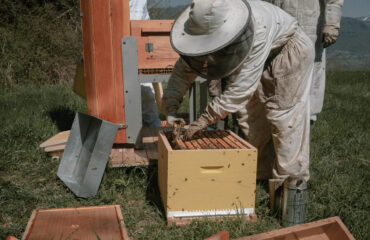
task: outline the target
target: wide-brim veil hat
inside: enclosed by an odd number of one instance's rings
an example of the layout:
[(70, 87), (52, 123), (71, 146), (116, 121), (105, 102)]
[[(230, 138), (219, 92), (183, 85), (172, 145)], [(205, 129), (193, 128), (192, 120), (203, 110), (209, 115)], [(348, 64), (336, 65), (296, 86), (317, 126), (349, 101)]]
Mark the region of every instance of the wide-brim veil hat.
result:
[(175, 51), (181, 55), (188, 56), (200, 56), (209, 54), (217, 51), (227, 46), (245, 32), (250, 20), (250, 6), (246, 0), (194, 0), (180, 15), (176, 20), (171, 31), (171, 44)]

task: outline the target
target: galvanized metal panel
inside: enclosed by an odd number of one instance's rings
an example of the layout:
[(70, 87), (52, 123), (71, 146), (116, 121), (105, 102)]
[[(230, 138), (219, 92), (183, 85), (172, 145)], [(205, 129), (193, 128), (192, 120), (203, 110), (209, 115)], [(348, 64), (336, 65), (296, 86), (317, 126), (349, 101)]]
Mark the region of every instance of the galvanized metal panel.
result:
[(118, 125), (81, 113), (77, 113), (74, 120), (68, 141), (59, 166), (57, 175), (76, 196), (86, 198), (95, 196), (97, 192), (107, 164), (108, 160), (118, 128)]
[(135, 144), (138, 138), (140, 131), (142, 127), (142, 114), (141, 91), (140, 84), (138, 78), (138, 61), (137, 42), (135, 37), (124, 37), (122, 40), (122, 56), (123, 72), (124, 94), (125, 109), (126, 131), (126, 142), (129, 143)]
[(207, 106), (208, 102), (208, 83), (205, 81), (199, 84), (200, 88), (200, 114), (202, 114)]
[(145, 75), (139, 75), (138, 78), (140, 83), (145, 83), (162, 82), (168, 82), (169, 79), (171, 75), (169, 74), (151, 74)]
[(193, 83), (189, 90), (189, 121), (190, 123), (194, 122), (197, 118), (197, 112), (196, 91), (196, 83)]

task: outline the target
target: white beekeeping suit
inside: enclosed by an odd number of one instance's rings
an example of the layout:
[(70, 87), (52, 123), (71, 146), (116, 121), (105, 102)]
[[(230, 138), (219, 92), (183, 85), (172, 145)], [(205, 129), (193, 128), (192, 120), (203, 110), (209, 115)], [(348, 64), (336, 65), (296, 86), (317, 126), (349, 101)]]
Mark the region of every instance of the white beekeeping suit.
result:
[[(185, 94), (198, 75), (212, 79), (228, 78), (226, 88), (220, 96), (214, 97), (198, 120), (191, 124), (186, 133), (187, 137), (225, 117), (230, 113), (237, 113), (240, 126), (248, 140), (259, 148), (267, 144), (272, 134), (276, 160), (273, 164), (273, 177), (279, 179), (285, 179), (289, 176), (300, 176), (307, 180), (309, 179), (309, 93), (313, 68), (314, 52), (314, 47), (311, 41), (298, 25), (295, 19), (280, 9), (270, 4), (260, 1), (224, 0), (196, 0), (180, 16), (176, 21), (171, 32), (171, 40), (173, 48), (179, 53), (181, 57), (176, 64), (163, 97), (163, 109), (170, 124), (179, 119), (176, 114)], [(256, 111), (255, 106), (262, 106), (262, 111)], [(245, 27), (241, 27), (240, 23), (244, 23)]]
[[(142, 112), (143, 126), (159, 127), (161, 126), (161, 122), (158, 115), (157, 107), (154, 94), (154, 90), (152, 84), (153, 83), (141, 83), (142, 108)], [(150, 17), (147, 8), (147, 0), (129, 0), (130, 10), (130, 20), (146, 20), (150, 19)]]
[(325, 87), (326, 54), (324, 48), (329, 46), (337, 41), (341, 17), (341, 9), (343, 4), (343, 0), (264, 0), (278, 6), (290, 14), (298, 20), (298, 22), (304, 31), (315, 44), (316, 52), (313, 76), (310, 94), (311, 116), (311, 120), (315, 121), (323, 106)]
[(150, 18), (147, 7), (147, 0), (131, 0), (129, 1), (130, 9), (130, 19), (133, 20), (149, 20)]

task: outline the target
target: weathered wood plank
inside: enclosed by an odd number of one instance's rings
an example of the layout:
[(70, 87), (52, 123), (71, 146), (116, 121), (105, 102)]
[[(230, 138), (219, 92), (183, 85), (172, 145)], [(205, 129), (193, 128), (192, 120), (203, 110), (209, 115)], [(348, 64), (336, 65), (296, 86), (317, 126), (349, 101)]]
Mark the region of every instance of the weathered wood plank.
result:
[(59, 133), (48, 139), (44, 142), (40, 144), (41, 149), (42, 148), (49, 147), (56, 145), (66, 144), (70, 134), (70, 130), (66, 131), (60, 132)]
[(311, 240), (322, 239), (329, 240), (333, 239), (338, 240), (355, 240), (355, 239), (338, 216), (308, 223), (286, 228), (281, 229), (265, 233), (263, 233), (236, 239), (237, 240), (278, 240), (282, 239), (297, 240), (306, 240), (313, 239)]
[(112, 205), (110, 206), (102, 206), (58, 209), (35, 210), (32, 215), (29, 221), (25, 232), (23, 235), (22, 240), (38, 239), (50, 239), (51, 236), (58, 239), (65, 238), (70, 236), (74, 239), (96, 239), (97, 235), (101, 239), (114, 239), (129, 240), (127, 232), (121, 212), (120, 206), (116, 205)]

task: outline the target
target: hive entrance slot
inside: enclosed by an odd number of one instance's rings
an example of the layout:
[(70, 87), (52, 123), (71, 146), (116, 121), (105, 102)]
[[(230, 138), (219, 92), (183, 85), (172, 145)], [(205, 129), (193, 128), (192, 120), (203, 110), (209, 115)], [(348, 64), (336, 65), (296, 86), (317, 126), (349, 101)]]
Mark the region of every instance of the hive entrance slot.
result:
[(206, 174), (213, 174), (222, 173), (223, 171), (224, 166), (202, 166), (201, 169), (201, 173)]

